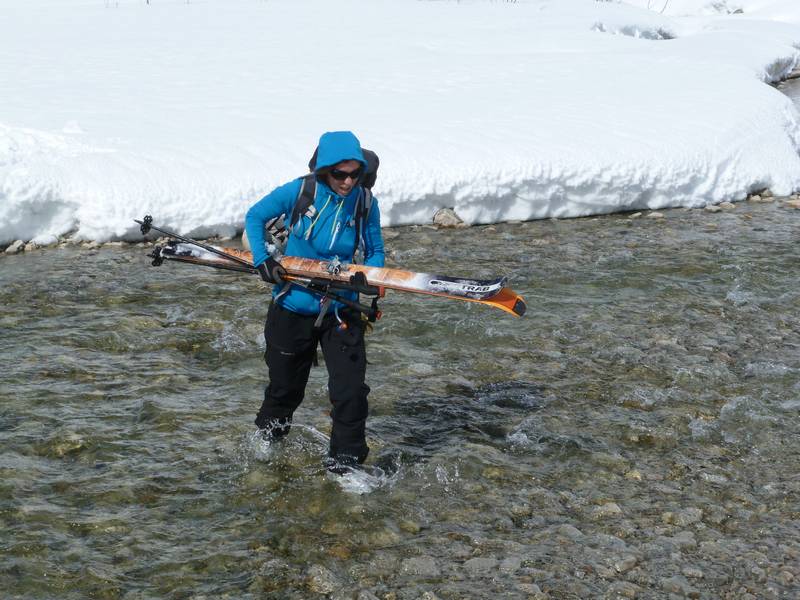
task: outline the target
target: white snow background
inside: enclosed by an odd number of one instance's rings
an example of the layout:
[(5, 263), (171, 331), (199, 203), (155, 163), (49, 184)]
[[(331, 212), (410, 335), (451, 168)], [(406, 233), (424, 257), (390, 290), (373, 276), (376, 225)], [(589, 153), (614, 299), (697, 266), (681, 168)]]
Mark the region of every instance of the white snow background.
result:
[(139, 239), (134, 219), (151, 213), (159, 225), (197, 236), (235, 234), (249, 206), (275, 186), (301, 174), (321, 132), (349, 128), (382, 159), (377, 188), (384, 226), (429, 222), (436, 209), (450, 205), (468, 223), (587, 215), (634, 209), (697, 206), (741, 199), (764, 187), (781, 196), (800, 189), (800, 119), (794, 105), (771, 85), (800, 64), (800, 0), (682, 0), (473, 2), (393, 0), (150, 0), (0, 0), (0, 245), (19, 239), (47, 244), (66, 234), (85, 240)]

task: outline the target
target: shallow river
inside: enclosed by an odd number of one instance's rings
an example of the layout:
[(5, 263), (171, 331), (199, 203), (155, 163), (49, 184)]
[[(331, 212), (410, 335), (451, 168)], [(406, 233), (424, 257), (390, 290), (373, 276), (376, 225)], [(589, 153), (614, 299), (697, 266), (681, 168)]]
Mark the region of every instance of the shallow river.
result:
[(268, 295), (257, 278), (174, 264), (151, 268), (143, 246), (48, 250), (0, 258), (0, 578), (4, 597), (29, 599), (284, 598), (618, 598), (796, 598), (800, 592), (800, 293), (796, 276), (799, 211), (781, 202), (743, 203), (728, 211), (672, 210), (661, 218), (618, 216), (449, 230), (403, 228), (386, 231), (391, 264), (457, 275), (507, 274), (530, 308), (522, 320), (480, 305), (393, 293), (382, 302), (385, 315), (368, 339), (371, 398), (369, 476), (339, 479), (322, 470), (329, 428), (325, 369), (316, 367), (292, 434), (280, 448), (263, 448), (251, 422), (260, 402), (265, 378), (262, 326)]
[(800, 444), (800, 303), (796, 253), (800, 212), (780, 203), (747, 203), (725, 212), (668, 210), (663, 218), (617, 216), (479, 227), (461, 231), (406, 228), (386, 232), (392, 263), (457, 274), (506, 274), (528, 301), (529, 313), (522, 320), (488, 307), (395, 293), (384, 299), (384, 316), (369, 339), (371, 477), (341, 481), (321, 470), (328, 427), (325, 367), (315, 369), (294, 431), (282, 448), (266, 450), (254, 439), (252, 422), (264, 385), (262, 320), (267, 310), (265, 289), (257, 278), (180, 265), (149, 266), (144, 246), (49, 250), (0, 258), (0, 353), (4, 358), (0, 404), (1, 589), (18, 598), (301, 598), (327, 593), (338, 598), (502, 597), (581, 598), (609, 596), (796, 597), (800, 575)]

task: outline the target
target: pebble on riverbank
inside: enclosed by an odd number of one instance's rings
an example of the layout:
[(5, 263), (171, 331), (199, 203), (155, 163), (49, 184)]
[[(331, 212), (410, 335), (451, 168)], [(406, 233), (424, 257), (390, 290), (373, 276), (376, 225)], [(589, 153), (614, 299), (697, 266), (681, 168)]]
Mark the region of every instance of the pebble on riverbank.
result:
[(432, 222), (439, 228), (463, 228), (468, 226), (455, 212), (452, 208), (441, 208), (434, 214)]
[[(26, 253), (41, 249), (75, 247), (79, 246), (88, 249), (98, 249), (102, 247), (125, 247), (131, 243), (119, 240), (105, 242), (77, 240), (71, 237), (61, 237), (51, 243), (41, 244), (33, 241), (17, 240), (4, 248), (0, 244), (0, 252), (11, 255), (13, 254)], [(147, 246), (147, 241), (142, 243)]]
[(736, 208), (735, 204), (731, 202), (722, 202), (718, 204), (713, 204), (707, 205), (703, 208), (708, 212), (714, 213), (719, 212), (726, 210), (732, 210)]
[(22, 251), (24, 247), (24, 242), (21, 240), (17, 240), (6, 248), (5, 251), (6, 254), (16, 254)]

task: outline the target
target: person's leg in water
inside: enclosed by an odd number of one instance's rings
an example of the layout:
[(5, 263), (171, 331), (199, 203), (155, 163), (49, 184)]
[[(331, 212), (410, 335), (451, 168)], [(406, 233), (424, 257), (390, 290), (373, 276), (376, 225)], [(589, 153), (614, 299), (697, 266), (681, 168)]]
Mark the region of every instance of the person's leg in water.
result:
[(317, 340), (313, 326), (314, 318), (289, 311), (272, 302), (269, 309), (265, 327), (265, 335), (266, 345), (265, 358), (269, 374), (269, 382), (265, 389), (263, 402), (255, 420), (256, 425), (267, 439), (276, 440), (284, 437), (289, 432), (293, 413), (302, 402), (311, 367), (316, 353)]
[(345, 470), (349, 467), (363, 463), (367, 456), (369, 449), (366, 443), (365, 428), (368, 411), (368, 403), (367, 399), (370, 389), (365, 383), (366, 363), (364, 336), (364, 325), (358, 313), (342, 311), (343, 324), (339, 323), (333, 315), (325, 320), (320, 341), (329, 376), (329, 391), (331, 404), (332, 429), (329, 453), (329, 469), (335, 472), (342, 466)]

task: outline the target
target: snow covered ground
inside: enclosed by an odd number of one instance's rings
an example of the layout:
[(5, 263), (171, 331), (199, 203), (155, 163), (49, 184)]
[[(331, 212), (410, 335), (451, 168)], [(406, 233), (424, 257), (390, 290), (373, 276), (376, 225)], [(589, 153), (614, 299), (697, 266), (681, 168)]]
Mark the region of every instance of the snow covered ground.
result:
[(530, 0), (517, 3), (385, 0), (150, 0), (0, 0), (0, 245), (19, 239), (48, 243), (65, 234), (98, 241), (139, 238), (133, 219), (151, 213), (159, 224), (190, 235), (234, 234), (250, 205), (275, 186), (302, 173), (321, 132), (351, 128), (383, 161), (376, 189), (385, 225), (429, 222), (436, 209), (450, 205), (468, 223), (586, 215), (632, 209), (695, 206), (740, 199), (764, 187), (781, 196), (800, 189), (800, 116), (790, 101), (767, 83), (783, 78), (800, 64), (800, 0), (631, 0), (627, 2), (584, 0)]

